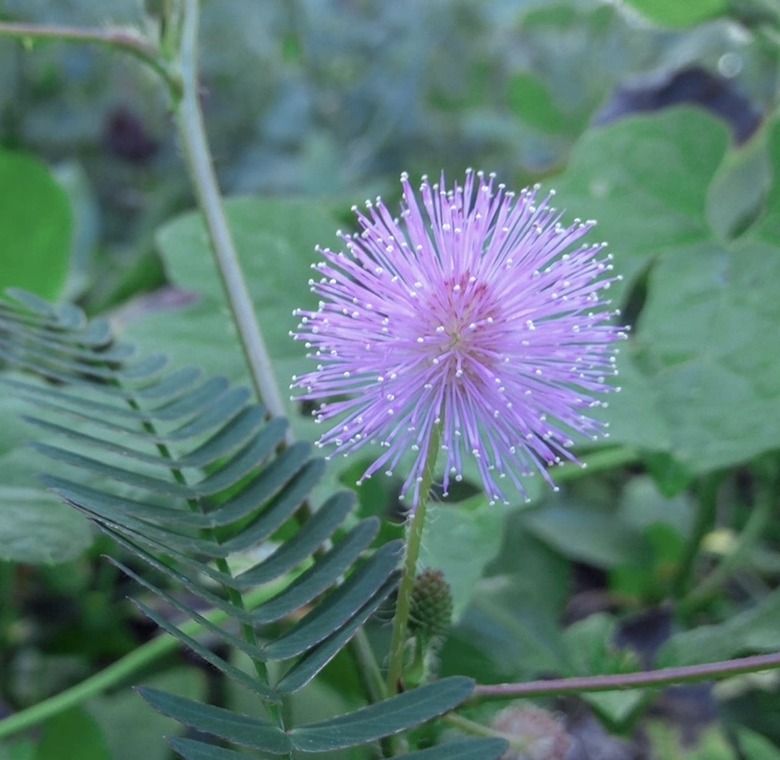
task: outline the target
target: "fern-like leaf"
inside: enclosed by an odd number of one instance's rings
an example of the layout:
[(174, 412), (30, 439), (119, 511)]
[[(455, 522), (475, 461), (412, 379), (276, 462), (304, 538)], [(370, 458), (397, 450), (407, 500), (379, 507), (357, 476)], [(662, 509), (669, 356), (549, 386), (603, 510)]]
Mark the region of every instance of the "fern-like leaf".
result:
[[(46, 438), (34, 447), (47, 458), (74, 471), (77, 475), (48, 474), (43, 482), (153, 572), (143, 574), (116, 559), (115, 563), (163, 605), (137, 600), (136, 605), (161, 628), (267, 703), (276, 703), (308, 684), (350, 640), (393, 590), (403, 545), (395, 541), (373, 551), (369, 548), (379, 529), (377, 520), (349, 521), (356, 501), (351, 493), (336, 493), (312, 515), (302, 511), (325, 466), (304, 443), (285, 447), (286, 420), (270, 419), (244, 388), (233, 388), (225, 378), (204, 378), (193, 368), (167, 372), (163, 357), (135, 360), (133, 349), (114, 342), (106, 322), (88, 322), (74, 306), (54, 307), (29, 294), (14, 292), (10, 301), (0, 301), (0, 359), (49, 383), (6, 377), (5, 384), (39, 411), (26, 419)], [(453, 709), (469, 696), (474, 684), (466, 678), (449, 678), (319, 724), (286, 728), (154, 690), (140, 692), (154, 708), (221, 741), (264, 751), (268, 756), (289, 756), (292, 751), (324, 752), (371, 742), (408, 729)], [(248, 674), (180, 627), (183, 619), (196, 620), (203, 630), (249, 657), (257, 672)], [(183, 758), (211, 760), (246, 756), (199, 740), (178, 739), (171, 743)], [(447, 758), (498, 758), (506, 744), (479, 740), (448, 745)], [(261, 547), (250, 567), (239, 571), (233, 559)], [(257, 587), (273, 589), (260, 604), (249, 603)], [(434, 749), (408, 756), (433, 759), (446, 756)], [(205, 611), (219, 609), (227, 622), (217, 624)], [(282, 530), (287, 540), (276, 545), (272, 537)], [(266, 664), (281, 663), (272, 679)]]

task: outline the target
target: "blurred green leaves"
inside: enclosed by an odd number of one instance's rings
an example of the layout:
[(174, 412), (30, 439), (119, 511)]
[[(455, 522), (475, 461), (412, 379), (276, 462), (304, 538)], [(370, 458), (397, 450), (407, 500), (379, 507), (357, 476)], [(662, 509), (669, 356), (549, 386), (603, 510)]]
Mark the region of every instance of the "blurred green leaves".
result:
[[(747, 460), (760, 453), (780, 446), (780, 429), (770, 421), (780, 416), (780, 374), (774, 340), (780, 329), (780, 307), (774, 295), (780, 278), (780, 239), (774, 236), (778, 193), (774, 184), (764, 193), (769, 178), (780, 174), (777, 125), (768, 126), (768, 157), (760, 135), (740, 153), (729, 147), (724, 127), (701, 111), (685, 108), (627, 120), (586, 135), (575, 150), (569, 169), (557, 181), (564, 206), (599, 220), (599, 235), (610, 242), (617, 270), (625, 276), (617, 297), (638, 311), (632, 341), (620, 360), (622, 393), (612, 399), (607, 417), (613, 424), (612, 439), (671, 455), (694, 475)], [(738, 231), (740, 221), (759, 218), (762, 202), (769, 208), (759, 222), (731, 241), (727, 238)], [(723, 173), (732, 180), (724, 186)]]
[(676, 27), (687, 27), (716, 17), (726, 12), (728, 8), (726, 0), (628, 0), (626, 1), (649, 19), (663, 26)]
[(0, 149), (0, 185), (3, 189), (0, 199), (0, 292), (7, 287), (21, 288), (50, 299), (56, 299), (62, 292), (68, 273), (70, 256), (72, 219), (67, 195), (42, 162), (33, 156)]
[(56, 564), (75, 559), (92, 543), (91, 529), (81, 516), (46, 491), (36, 488), (17, 488), (0, 486), (0, 559), (29, 564)]
[[(334, 243), (339, 222), (326, 204), (298, 199), (248, 197), (227, 201), (226, 209), (245, 275), (275, 368), (279, 386), (286, 389), (293, 373), (300, 371), (304, 349), (289, 336), (289, 331), (297, 326), (298, 320), (292, 314), (293, 309), (317, 306), (307, 284), (311, 276), (310, 264), (316, 260), (315, 245)], [(246, 381), (243, 357), (226, 304), (202, 219), (198, 213), (187, 213), (161, 228), (157, 239), (169, 280), (176, 289), (164, 302), (145, 301), (126, 314), (130, 319), (124, 336), (151, 351), (164, 351), (176, 365), (195, 363), (207, 371)]]

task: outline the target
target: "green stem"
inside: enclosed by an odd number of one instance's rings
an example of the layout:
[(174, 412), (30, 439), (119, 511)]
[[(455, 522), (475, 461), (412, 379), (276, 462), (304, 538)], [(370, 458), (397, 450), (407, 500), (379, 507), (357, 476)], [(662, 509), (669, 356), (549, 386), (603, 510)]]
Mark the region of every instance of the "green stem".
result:
[(771, 518), (775, 502), (774, 489), (766, 489), (754, 506), (748, 519), (732, 551), (689, 593), (677, 605), (678, 613), (685, 617), (710, 599), (742, 564), (764, 532)]
[(717, 509), (717, 497), (723, 477), (722, 473), (714, 473), (703, 480), (700, 490), (698, 508), (695, 518), (692, 534), (687, 543), (685, 553), (681, 561), (679, 570), (673, 586), (673, 590), (676, 597), (682, 597), (691, 585), (701, 545), (707, 533), (711, 531), (715, 524)]
[(186, 10), (183, 23), (180, 58), (183, 88), (182, 98), (177, 109), (176, 118), (184, 155), (212, 245), (218, 270), (257, 394), (271, 416), (278, 417), (285, 416), (284, 404), (272, 371), (272, 364), (242, 272), (237, 252), (224, 210), (200, 107), (197, 62), (198, 0), (186, 0)]
[[(107, 691), (130, 679), (134, 673), (178, 649), (182, 645), (179, 640), (163, 633), (128, 654), (104, 669), (70, 688), (0, 721), (0, 739), (19, 733)], [(266, 602), (286, 587), (290, 580), (289, 575), (270, 584), (247, 594), (244, 601), (247, 608), (251, 609)], [(231, 616), (224, 610), (214, 610), (203, 615), (208, 621), (217, 624), (227, 621)], [(202, 625), (190, 619), (180, 626), (183, 633), (193, 637), (203, 631)]]
[(37, 39), (84, 43), (93, 43), (123, 51), (132, 55), (154, 70), (168, 86), (174, 101), (178, 99), (181, 91), (181, 83), (176, 75), (171, 70), (157, 48), (133, 29), (120, 28), (90, 29), (54, 25), (15, 23), (0, 23), (0, 36), (17, 38), (23, 42)]
[(511, 683), (477, 686), (474, 692), (474, 699), (502, 699), (556, 696), (574, 693), (595, 692), (654, 687), (705, 680), (716, 680), (742, 674), (780, 668), (780, 653), (768, 654), (691, 666), (673, 667), (649, 671), (622, 674), (533, 681), (524, 683)]
[(369, 699), (373, 704), (379, 702), (387, 697), (386, 686), (374, 652), (364, 630), (360, 629), (350, 643), (350, 647), (357, 663), (359, 675)]
[(389, 658), (389, 664), (387, 676), (387, 692), (392, 696), (403, 689), (402, 681), (405, 649), (412, 593), (417, 571), (417, 567), (426, 514), (440, 439), (440, 426), (436, 425), (433, 430), (426, 454), (426, 458), (416, 503), (407, 523), (406, 534), (406, 547), (401, 579), (399, 585)]

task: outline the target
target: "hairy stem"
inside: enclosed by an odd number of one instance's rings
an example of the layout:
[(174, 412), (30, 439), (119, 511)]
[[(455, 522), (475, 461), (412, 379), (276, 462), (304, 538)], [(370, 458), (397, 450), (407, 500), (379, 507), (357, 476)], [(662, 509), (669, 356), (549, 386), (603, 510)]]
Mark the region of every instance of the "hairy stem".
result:
[(391, 696), (403, 689), (402, 680), (407, 629), (411, 603), (411, 597), (417, 571), (417, 565), (428, 504), (440, 439), (440, 425), (434, 428), (429, 443), (422, 478), (419, 488), (417, 500), (407, 522), (405, 555), (397, 597), (389, 659), (387, 678), (387, 691)]
[(477, 686), (474, 692), (474, 699), (500, 699), (526, 697), (554, 696), (575, 693), (607, 691), (664, 686), (687, 682), (721, 679), (741, 674), (780, 668), (780, 653), (767, 654), (691, 666), (665, 668), (656, 670), (612, 675), (579, 677)]
[(200, 207), (203, 213), (219, 273), (257, 395), (272, 417), (285, 416), (284, 404), (272, 371), (272, 364), (242, 271), (238, 255), (224, 209), (205, 129), (203, 115), (200, 107), (197, 62), (198, 0), (185, 0), (185, 13), (182, 30), (180, 58), (183, 92), (176, 114), (176, 118), (183, 152)]
[(123, 51), (132, 55), (154, 70), (168, 87), (175, 102), (181, 94), (181, 83), (178, 77), (170, 68), (158, 49), (134, 29), (120, 28), (91, 29), (53, 25), (14, 23), (0, 23), (0, 35), (19, 39), (23, 42), (38, 40), (48, 40), (83, 43), (93, 43)]

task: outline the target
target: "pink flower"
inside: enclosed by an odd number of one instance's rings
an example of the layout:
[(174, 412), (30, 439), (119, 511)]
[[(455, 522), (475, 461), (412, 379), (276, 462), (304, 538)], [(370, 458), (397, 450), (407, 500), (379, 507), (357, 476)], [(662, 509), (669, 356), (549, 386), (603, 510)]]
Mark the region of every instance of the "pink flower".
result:
[(464, 186), (422, 183), (419, 202), (405, 173), (401, 178), (404, 196), (400, 218), (394, 218), (381, 201), (367, 202), (366, 214), (354, 209), (363, 232), (353, 235), (339, 233), (347, 252), (320, 251), (325, 260), (313, 266), (321, 277), (310, 284), (321, 300), (317, 311), (296, 310), (302, 321), (294, 338), (305, 341), (318, 367), (292, 382), (302, 392), (298, 398), (321, 401), (315, 421), (333, 424), (319, 441), (343, 455), (375, 442), (385, 450), (363, 475), (365, 479), (382, 468), (391, 473), (409, 451), (415, 458), (403, 489), (416, 505), (431, 440), (437, 427), (440, 455), (446, 459), (443, 484), (445, 494), (452, 478), (460, 481), (465, 458), (474, 457), (490, 500), (506, 500), (502, 479), (508, 478), (525, 498), (523, 479), (539, 471), (552, 484), (547, 467), (576, 459), (570, 450), (576, 439), (596, 440), (605, 435), (605, 425), (589, 416), (594, 408), (607, 405), (600, 397), (614, 389), (616, 341), (626, 334), (611, 322), (616, 313), (602, 294), (612, 283), (610, 256), (602, 256), (604, 243), (585, 246), (578, 243), (595, 223), (576, 220), (569, 228), (560, 225), (560, 214), (549, 205), (551, 196), (538, 200), (538, 186), (515, 195), (490, 176), (468, 170)]

